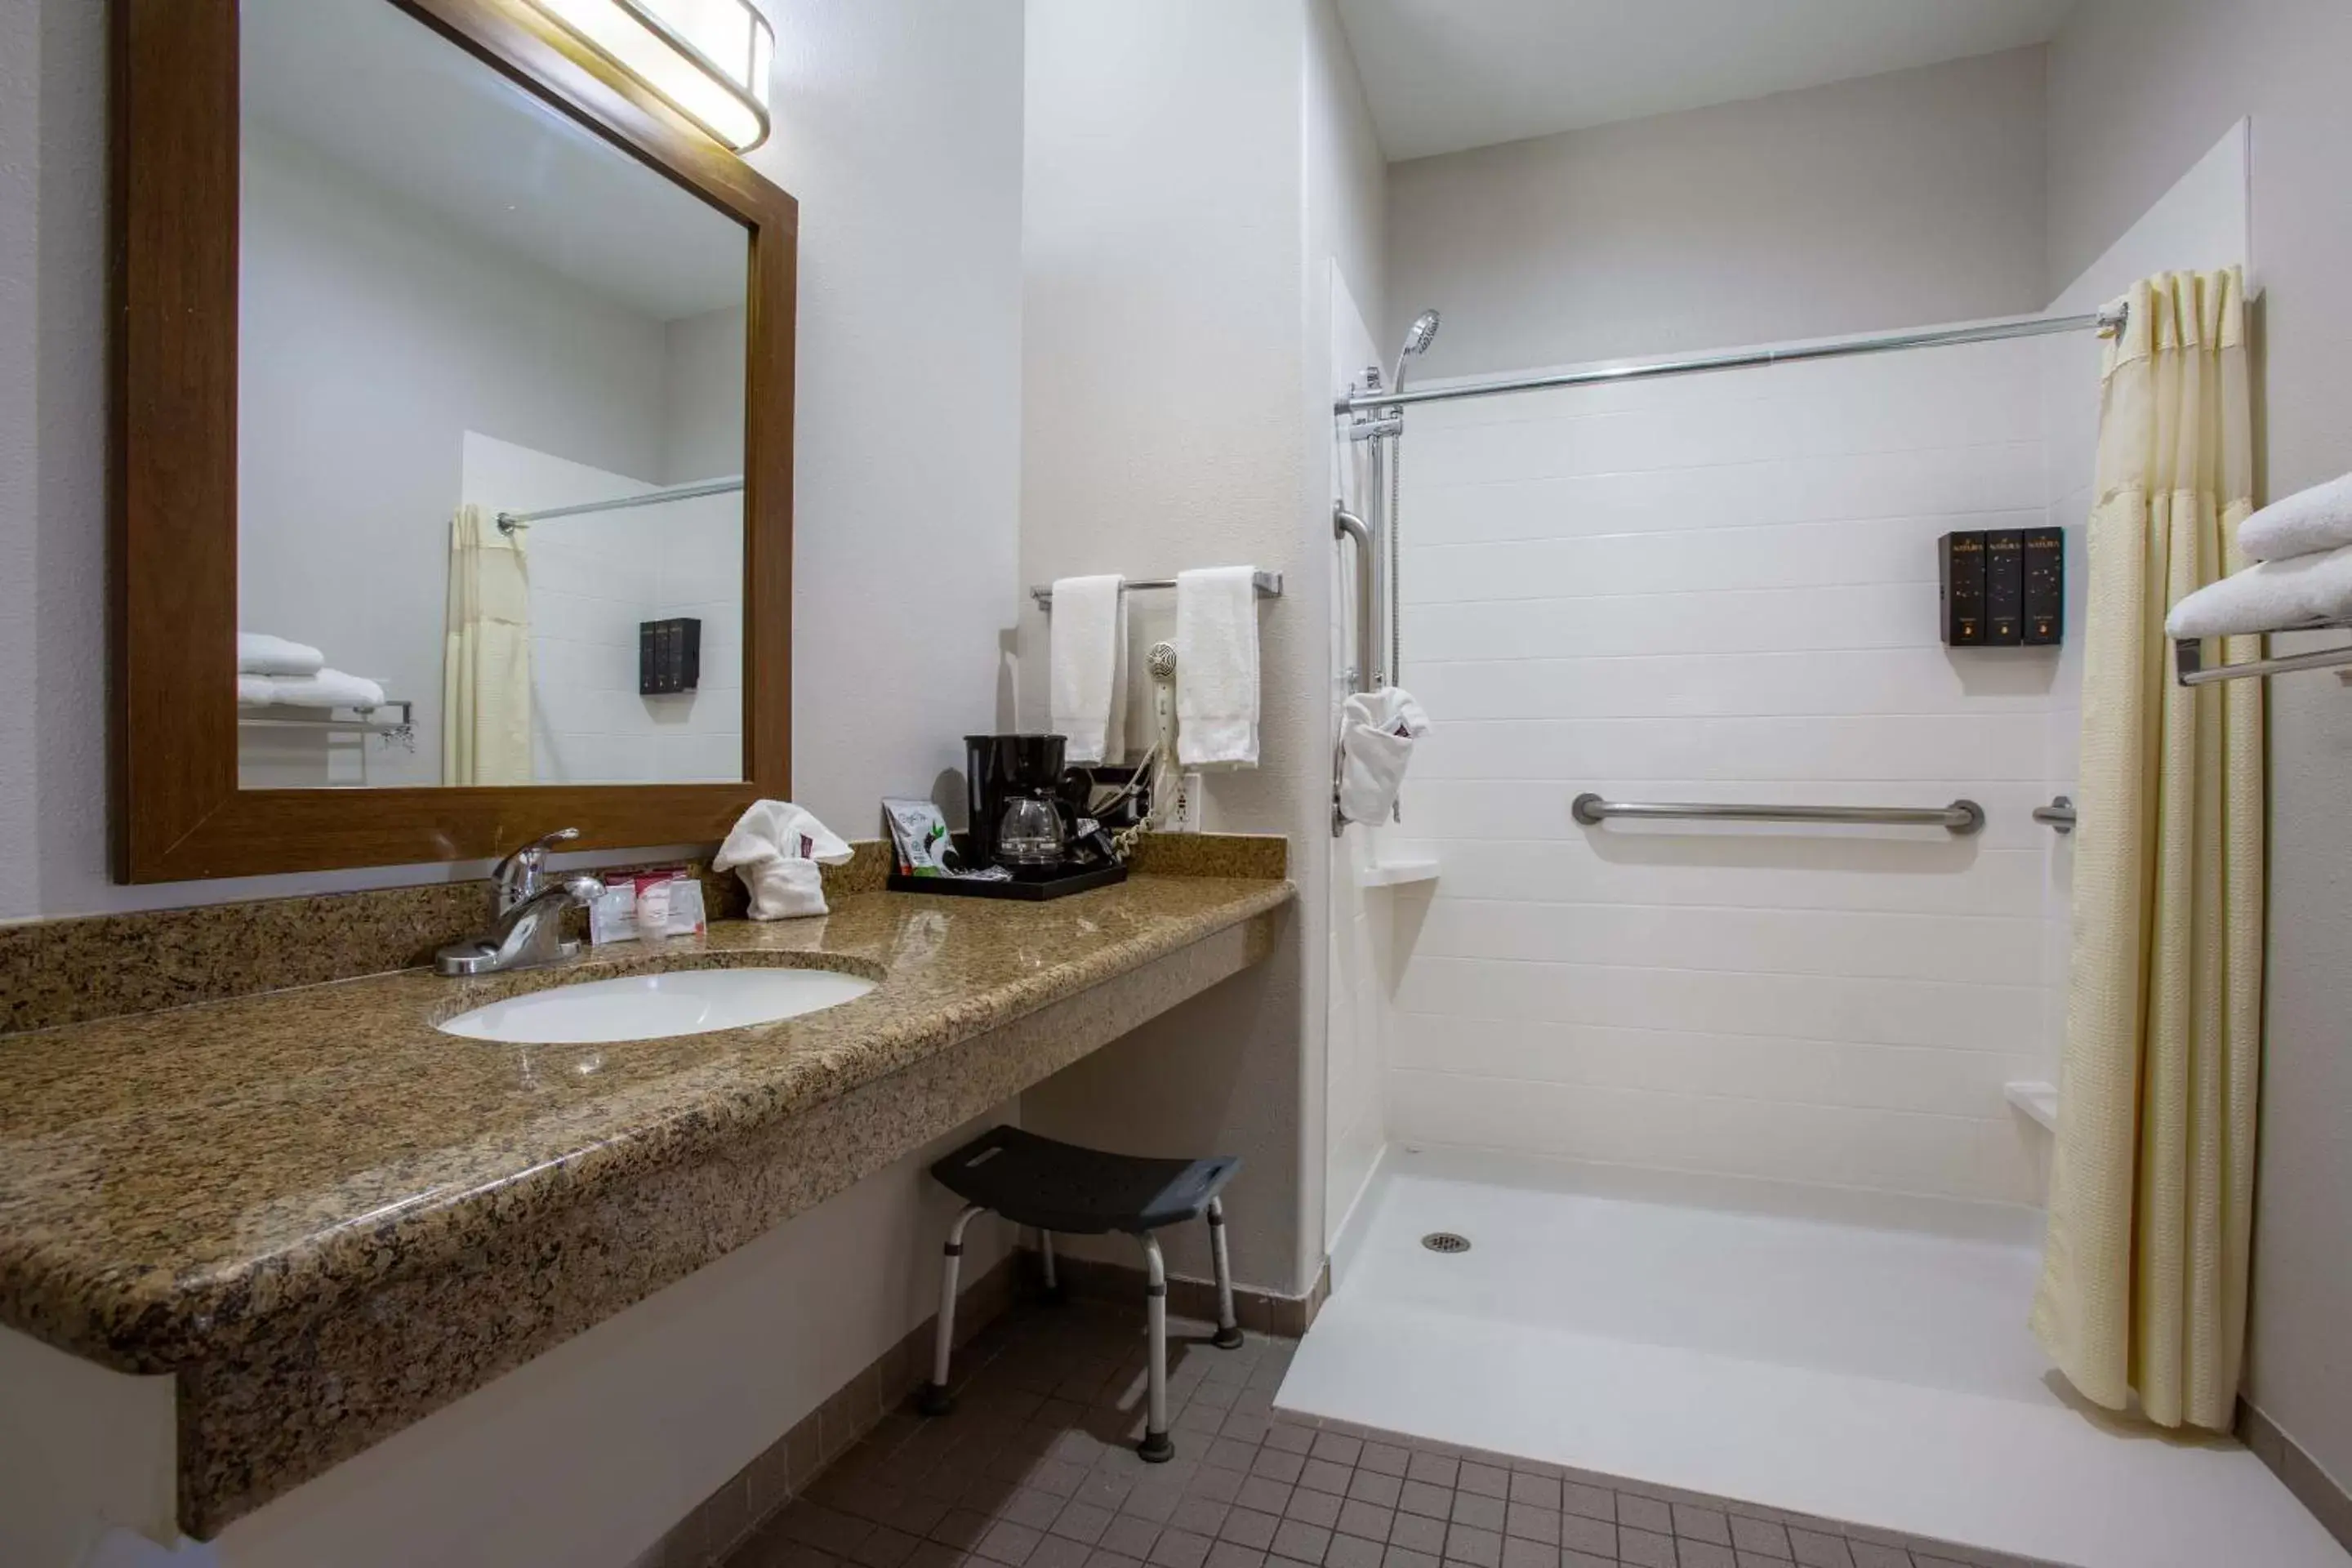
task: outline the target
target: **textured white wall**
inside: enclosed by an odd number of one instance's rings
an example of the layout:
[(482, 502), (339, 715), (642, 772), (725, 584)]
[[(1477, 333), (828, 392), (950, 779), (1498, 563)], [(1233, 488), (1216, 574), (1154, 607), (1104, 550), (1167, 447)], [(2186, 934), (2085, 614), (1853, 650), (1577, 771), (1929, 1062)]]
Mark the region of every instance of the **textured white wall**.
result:
[[(882, 794), (925, 791), (960, 752), (957, 736), (1010, 717), (996, 669), (1000, 637), (1012, 624), (1019, 481), (1020, 30), (1013, 0), (952, 7), (785, 0), (771, 6), (779, 31), (776, 133), (751, 162), (802, 200), (795, 505), (795, 795), (847, 834), (873, 833)], [(104, 7), (42, 0), (0, 13), (0, 66), (9, 87), (0, 125), (0, 341), (14, 345), (0, 372), (0, 649), (13, 652), (0, 712), (0, 918), (143, 908), (480, 876), (481, 865), (425, 866), (123, 889), (110, 884), (106, 856), (104, 216), (106, 124)]]
[[(2352, 96), (2344, 91), (2343, 61), (2352, 58), (2352, 10), (2333, 0), (2083, 0), (2052, 46), (2050, 63), (2050, 287), (2054, 289), (2085, 268), (2239, 117), (2252, 118), (2252, 263), (2261, 287), (2265, 493), (2277, 497), (2352, 468), (2352, 316), (2342, 284), (2352, 272), (2352, 206), (2344, 197), (2347, 148), (2352, 148)], [(2247, 1394), (2344, 1486), (2352, 1485), (2352, 1360), (2345, 1352), (2343, 1325), (2352, 1320), (2352, 1258), (2343, 1195), (2352, 1189), (2352, 1053), (2344, 1048), (2352, 1000), (2344, 933), (2351, 902), (2352, 705), (2325, 675), (2270, 681), (2272, 816), (2269, 973), (2255, 1274)], [(2279, 639), (2282, 650), (2326, 638)]]
[(1393, 344), (1416, 310), (1436, 305), (1445, 323), (1420, 374), (1442, 375), (1715, 348), (2034, 310), (2042, 302), (2042, 52), (2032, 48), (1397, 164), (1390, 172), (1389, 297), (1380, 340)]
[[(2039, 1202), (2035, 1136), (2003, 1102), (2006, 1079), (2044, 1076), (2042, 939), (2043, 735), (2056, 660), (2051, 649), (1947, 650), (1938, 644), (1936, 538), (1948, 529), (2038, 525), (2044, 506), (2037, 360), (2031, 342), (1940, 350), (1415, 408), (1405, 470), (1405, 679), (1435, 721), (1406, 790), (1405, 829), (1439, 846), (1443, 875), (1403, 971), (1387, 1110), (1396, 1138), (1938, 1198)], [(1966, 795), (1988, 809), (1985, 832), (1573, 823), (1569, 803), (1587, 789), (1616, 799), (1937, 805)]]

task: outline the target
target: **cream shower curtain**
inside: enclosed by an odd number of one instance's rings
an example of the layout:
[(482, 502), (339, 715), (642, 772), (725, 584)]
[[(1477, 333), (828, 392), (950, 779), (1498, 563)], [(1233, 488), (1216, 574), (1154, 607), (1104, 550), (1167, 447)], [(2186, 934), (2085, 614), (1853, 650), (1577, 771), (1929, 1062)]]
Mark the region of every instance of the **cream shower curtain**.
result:
[[(2260, 1043), (2264, 868), (2263, 694), (2257, 679), (2185, 689), (2173, 679), (2163, 622), (2171, 603), (2243, 563), (2235, 531), (2252, 509), (2252, 430), (2242, 276), (2229, 272), (2163, 275), (2132, 289), (2126, 332), (2105, 351), (2096, 502), (2090, 521), (2079, 828), (2074, 845), (2072, 973), (2048, 1234), (2032, 1326), (2062, 1371), (2092, 1401), (2122, 1410), (2136, 1394), (2146, 1415), (2163, 1426), (2231, 1426), (2245, 1326)], [(2259, 658), (2257, 638), (2231, 638), (2228, 658)]]
[(511, 538), (500, 531), (487, 509), (468, 503), (458, 510), (451, 523), (443, 700), (442, 783), (454, 785), (525, 784), (533, 780), (528, 568), (520, 531)]

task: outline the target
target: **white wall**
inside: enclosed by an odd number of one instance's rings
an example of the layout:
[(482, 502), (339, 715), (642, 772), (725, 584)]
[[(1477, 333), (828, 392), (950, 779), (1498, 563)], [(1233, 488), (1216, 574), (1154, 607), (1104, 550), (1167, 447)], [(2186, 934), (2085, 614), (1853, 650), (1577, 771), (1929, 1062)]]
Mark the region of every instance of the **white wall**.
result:
[(1387, 320), (1373, 322), (1391, 353), (1415, 310), (1435, 305), (1445, 323), (1419, 374), (1434, 376), (1733, 346), (2034, 310), (2042, 301), (2042, 63), (2032, 48), (1402, 163), (1391, 170)]
[[(1328, 490), (1320, 446), (1307, 462), (1307, 18), (1304, 0), (1030, 0), (1025, 236), (1023, 582), (1097, 571), (1166, 577), (1184, 567), (1246, 563), (1286, 573), (1286, 596), (1261, 607), (1261, 766), (1209, 779), (1206, 816), (1212, 829), (1287, 834), (1304, 893), (1274, 958), (1077, 1065), (1024, 1098), (1024, 1122), (1059, 1137), (1155, 1153), (1231, 1152), (1247, 1162), (1229, 1197), (1235, 1274), (1246, 1284), (1302, 1291), (1319, 1258), (1320, 1143), (1305, 1119), (1319, 1113), (1324, 947), (1321, 868), (1328, 847)], [(1024, 605), (1020, 625), (1022, 712), (1043, 722), (1047, 618)], [(1130, 602), (1133, 649), (1172, 633), (1172, 594)], [(1198, 1226), (1171, 1240), (1171, 1268), (1207, 1277)], [(1149, 701), (1130, 702), (1135, 739), (1149, 733)]]
[[(2002, 1099), (2001, 1083), (2045, 1069), (2041, 941), (2044, 725), (2055, 659), (2048, 649), (1947, 650), (1938, 644), (1936, 538), (1951, 528), (2020, 527), (2042, 521), (2038, 365), (2031, 342), (1940, 350), (1415, 408), (1405, 466), (1405, 679), (1435, 721), (1406, 790), (1405, 829), (1438, 844), (1444, 875), (1403, 972), (1387, 1110), (1398, 1139), (1940, 1198), (2037, 1203), (2036, 1145)], [(1587, 789), (1614, 799), (1937, 805), (1966, 795), (1990, 813), (1985, 832), (1573, 823), (1569, 803)]]
[[(2077, 276), (2240, 117), (2252, 117), (2252, 262), (2260, 285), (2263, 403), (2259, 420), (2267, 496), (2278, 497), (2352, 468), (2352, 321), (2342, 283), (2352, 272), (2352, 208), (2344, 196), (2346, 148), (2352, 147), (2352, 95), (2344, 90), (2343, 62), (2352, 56), (2352, 11), (2335, 0), (2083, 0), (2052, 45), (2050, 70), (2050, 289)], [(2255, 1269), (2246, 1394), (2344, 1487), (2352, 1484), (2352, 1360), (2344, 1355), (2343, 1325), (2352, 1320), (2352, 1262), (2343, 1195), (2352, 1189), (2352, 1054), (2343, 1047), (2352, 997), (2342, 931), (2352, 898), (2352, 840), (2342, 828), (2352, 809), (2352, 705), (2325, 675), (2270, 681), (2272, 837), (2269, 960)], [(2277, 639), (2281, 650), (2327, 638)]]
[[(779, 35), (776, 134), (752, 161), (801, 199), (796, 590), (798, 793), (845, 832), (867, 829), (879, 795), (927, 786), (965, 730), (997, 719), (996, 635), (1012, 618), (1018, 489), (1022, 14), (1013, 0), (977, 0), (945, 10), (916, 0), (787, 0), (771, 6)], [(933, 1308), (938, 1212), (917, 1156), (235, 1526), (224, 1542), (251, 1563), (620, 1563)], [(103, 655), (105, 9), (67, 0), (0, 9), (0, 645), (26, 654), (1, 688), (0, 917), (173, 904), (480, 874), (481, 867), (429, 867), (118, 890), (105, 881)]]
[[(1010, 0), (954, 8), (790, 0), (770, 6), (779, 30), (777, 132), (751, 161), (801, 200), (795, 506), (795, 795), (846, 833), (872, 832), (880, 795), (924, 790), (958, 756), (960, 734), (1011, 717), (996, 670), (999, 639), (1013, 617), (1019, 411), (1020, 30)], [(0, 16), (0, 52), (9, 81), (0, 192), (0, 339), (24, 348), (0, 363), (0, 447), (13, 457), (0, 483), (0, 558), (25, 569), (0, 574), (0, 635), (22, 654), (0, 707), (0, 763), (17, 784), (0, 795), (0, 918), (61, 915), (477, 877), (485, 868), (464, 863), (130, 888), (110, 885), (105, 849), (105, 32), (103, 8), (42, 0)]]
[[(1348, 441), (1329, 405), (1378, 354), (1368, 331), (1381, 300), (1386, 173), (1351, 54), (1330, 0), (1318, 0), (1308, 7), (1307, 136), (1308, 226), (1307, 365), (1324, 367), (1321, 378), (1307, 377), (1307, 450), (1323, 458), (1307, 466), (1309, 521), (1327, 514), (1333, 499), (1344, 499), (1360, 516), (1370, 517), (1369, 448)], [(1327, 1253), (1360, 1194), (1386, 1137), (1380, 1072), (1388, 1016), (1389, 896), (1365, 889), (1360, 877), (1371, 851), (1372, 834), (1358, 828), (1338, 844), (1315, 834), (1311, 849), (1328, 869), (1328, 924), (1324, 967), (1328, 993), (1322, 1062), (1307, 1066), (1307, 1152), (1311, 1162), (1319, 1152), (1321, 1223), (1312, 1239)], [(1353, 661), (1353, 549), (1328, 541), (1328, 703), (1333, 712), (1348, 693), (1343, 673)]]

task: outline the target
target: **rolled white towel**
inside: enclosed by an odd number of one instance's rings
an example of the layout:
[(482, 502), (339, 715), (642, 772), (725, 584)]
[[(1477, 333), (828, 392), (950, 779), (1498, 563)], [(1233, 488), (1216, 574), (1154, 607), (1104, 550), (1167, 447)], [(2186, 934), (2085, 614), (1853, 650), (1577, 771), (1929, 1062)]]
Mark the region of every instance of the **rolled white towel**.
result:
[(267, 706), (276, 700), (273, 692), (274, 682), (270, 677), (260, 675), (240, 674), (236, 679), (236, 700), (239, 707), (257, 707)]
[(2238, 540), (2245, 553), (2256, 561), (2276, 561), (2352, 546), (2352, 473), (2287, 496), (2253, 513), (2240, 527)]
[(304, 677), (319, 674), (325, 667), (321, 650), (271, 635), (239, 633), (237, 638), (237, 667), (239, 673), (268, 676)]
[(2179, 639), (2253, 634), (2291, 629), (2314, 624), (2352, 619), (2352, 544), (2325, 552), (2261, 562), (2198, 590), (2175, 605), (2167, 619), (2167, 633)]
[(322, 668), (310, 676), (270, 677), (271, 702), (297, 707), (371, 709), (383, 705), (386, 698), (379, 682), (330, 668)]

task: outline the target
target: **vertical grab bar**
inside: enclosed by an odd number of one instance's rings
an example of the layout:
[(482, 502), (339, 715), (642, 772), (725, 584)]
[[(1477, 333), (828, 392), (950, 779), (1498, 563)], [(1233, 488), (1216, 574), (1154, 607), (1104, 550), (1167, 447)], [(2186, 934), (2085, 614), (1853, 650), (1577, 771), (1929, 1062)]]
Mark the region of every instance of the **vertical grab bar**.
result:
[[(1376, 609), (1373, 573), (1377, 563), (1370, 530), (1340, 501), (1334, 504), (1333, 523), (1335, 540), (1352, 540), (1356, 597), (1355, 662), (1348, 675), (1351, 692), (1361, 694), (1372, 689)], [(1342, 754), (1334, 742), (1331, 832), (1335, 839), (1344, 835), (1347, 825), (1339, 804)]]

